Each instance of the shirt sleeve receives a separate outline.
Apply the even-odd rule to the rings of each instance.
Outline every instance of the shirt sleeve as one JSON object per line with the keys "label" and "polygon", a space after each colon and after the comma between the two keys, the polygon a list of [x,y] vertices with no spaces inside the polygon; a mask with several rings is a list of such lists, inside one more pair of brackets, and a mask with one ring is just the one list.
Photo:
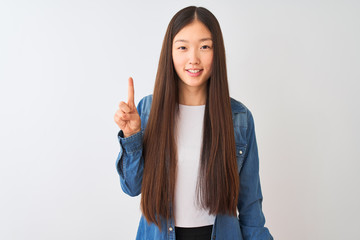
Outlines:
{"label": "shirt sleeve", "polygon": [[238,204],[239,218],[239,222],[243,237],[244,240],[272,240],[273,238],[268,229],[269,228],[264,227],[265,223],[265,218],[262,209],[262,202],[263,198],[261,189],[259,173],[259,162],[258,151],[255,133],[255,129],[253,117],[250,111],[248,109],[246,138],[247,138],[247,148],[245,157],[242,168],[240,172],[240,190]]}

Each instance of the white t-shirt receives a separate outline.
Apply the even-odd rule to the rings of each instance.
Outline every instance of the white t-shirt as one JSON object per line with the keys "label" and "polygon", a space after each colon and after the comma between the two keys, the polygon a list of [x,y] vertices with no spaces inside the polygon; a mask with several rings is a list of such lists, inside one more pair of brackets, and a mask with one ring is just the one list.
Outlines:
{"label": "white t-shirt", "polygon": [[202,147],[203,127],[204,114],[206,105],[194,106],[183,105],[179,104],[179,118],[177,123],[176,136],[178,156],[177,171],[177,177],[175,185],[175,200],[174,204],[175,218],[175,226],[180,227],[197,227],[209,225],[213,225],[215,220],[215,215],[209,215],[207,211],[198,206],[196,200],[197,195],[196,191],[196,187],[200,162],[200,156]]}

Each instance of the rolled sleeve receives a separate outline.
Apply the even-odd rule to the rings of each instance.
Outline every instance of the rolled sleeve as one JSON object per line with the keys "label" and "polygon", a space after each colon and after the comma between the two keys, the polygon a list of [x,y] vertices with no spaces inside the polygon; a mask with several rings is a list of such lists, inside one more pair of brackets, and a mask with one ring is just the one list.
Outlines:
{"label": "rolled sleeve", "polygon": [[120,183],[123,191],[127,194],[131,196],[136,196],[140,194],[141,190],[141,186],[143,173],[143,169],[144,165],[142,153],[143,147],[143,138],[144,130],[142,129],[141,131],[131,136],[124,138],[123,133],[120,129],[118,136],[119,141],[120,145],[120,151],[116,161],[116,165],[117,171],[120,177]]}

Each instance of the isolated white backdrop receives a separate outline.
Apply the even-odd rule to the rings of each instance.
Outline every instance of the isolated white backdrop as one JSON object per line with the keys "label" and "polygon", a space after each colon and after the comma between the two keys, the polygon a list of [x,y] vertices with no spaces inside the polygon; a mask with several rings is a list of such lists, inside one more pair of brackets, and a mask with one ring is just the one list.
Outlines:
{"label": "isolated white backdrop", "polygon": [[127,77],[134,77],[136,101],[152,92],[162,40],[168,23],[173,15],[182,8],[191,5],[204,6],[213,12],[220,22],[225,40],[231,95],[245,104],[254,115],[260,158],[260,172],[264,198],[263,205],[267,226],[276,239],[325,239],[358,239],[358,221],[360,196],[359,187],[359,107],[360,4],[357,0],[249,1],[132,1],[98,0],[36,1],[2,0],[0,4],[0,148],[0,239],[110,239],[134,239],[140,215],[139,197],[131,198],[121,191],[115,163],[119,148],[117,137],[118,128],[113,119],[119,101],[127,99]]}

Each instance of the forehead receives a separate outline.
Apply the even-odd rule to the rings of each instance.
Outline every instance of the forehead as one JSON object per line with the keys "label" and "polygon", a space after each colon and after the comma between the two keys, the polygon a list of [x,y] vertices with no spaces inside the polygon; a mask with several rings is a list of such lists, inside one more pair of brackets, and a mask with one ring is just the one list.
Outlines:
{"label": "forehead", "polygon": [[175,36],[173,40],[174,42],[178,40],[182,40],[191,41],[193,40],[196,41],[198,40],[207,38],[207,39],[211,38],[211,33],[207,27],[201,22],[197,20],[196,20],[182,28]]}

